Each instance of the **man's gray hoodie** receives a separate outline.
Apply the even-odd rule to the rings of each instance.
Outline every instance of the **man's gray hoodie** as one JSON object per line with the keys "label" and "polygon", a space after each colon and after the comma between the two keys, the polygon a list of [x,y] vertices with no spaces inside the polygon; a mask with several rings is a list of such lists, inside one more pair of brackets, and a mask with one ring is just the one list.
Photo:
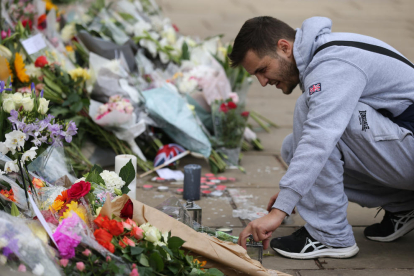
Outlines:
{"label": "man's gray hoodie", "polygon": [[300,141],[295,151],[287,172],[280,182],[280,193],[273,207],[290,214],[295,206],[312,187],[332,152],[345,130],[359,101],[377,109],[387,109],[394,117],[399,115],[409,106],[414,103],[414,69],[400,61],[390,57],[353,47],[339,46],[334,46],[324,49],[313,57],[314,53],[319,46],[331,41],[341,40],[362,42],[380,46],[401,54],[389,45],[377,39],[361,35],[349,33],[331,33],[332,22],[329,18],[315,17],[306,20],[296,34],[293,50],[294,57],[300,74],[300,85],[307,98],[309,110]]}

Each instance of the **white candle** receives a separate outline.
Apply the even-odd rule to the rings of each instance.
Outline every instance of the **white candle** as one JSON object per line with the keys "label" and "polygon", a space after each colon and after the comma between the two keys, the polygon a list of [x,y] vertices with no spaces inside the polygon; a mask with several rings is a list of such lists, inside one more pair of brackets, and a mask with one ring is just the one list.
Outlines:
{"label": "white candle", "polygon": [[[137,157],[133,155],[128,155],[124,154],[122,155],[117,155],[115,158],[115,171],[118,175],[119,174],[121,169],[131,160],[132,164],[134,167],[135,174],[136,176],[137,166]],[[129,198],[136,199],[136,177],[127,187],[131,190],[128,194]]]}

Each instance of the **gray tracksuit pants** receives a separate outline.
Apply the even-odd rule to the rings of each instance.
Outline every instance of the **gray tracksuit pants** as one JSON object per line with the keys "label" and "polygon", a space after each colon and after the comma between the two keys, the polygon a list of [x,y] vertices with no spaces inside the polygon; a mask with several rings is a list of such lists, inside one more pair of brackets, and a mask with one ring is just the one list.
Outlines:
{"label": "gray tracksuit pants", "polygon": [[[297,203],[297,210],[306,222],[305,227],[312,236],[323,244],[338,247],[352,246],[355,242],[352,229],[347,220],[346,215],[348,200],[370,208],[380,206],[389,211],[394,212],[414,209],[414,138],[411,132],[398,126],[369,106],[363,103],[358,103],[353,115],[345,131],[310,191]],[[282,147],[282,157],[288,165],[302,136],[303,125],[307,117],[308,109],[305,94],[301,95],[296,104],[294,115],[293,132],[285,138]]]}

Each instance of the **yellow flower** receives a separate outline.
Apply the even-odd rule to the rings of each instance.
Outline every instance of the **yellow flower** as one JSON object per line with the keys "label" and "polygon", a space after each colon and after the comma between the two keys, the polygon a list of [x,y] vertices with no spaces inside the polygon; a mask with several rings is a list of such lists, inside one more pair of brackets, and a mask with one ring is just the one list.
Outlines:
{"label": "yellow flower", "polygon": [[58,11],[58,7],[55,5],[49,0],[44,0],[44,1],[46,5],[46,11],[49,11],[54,8],[57,12]]}
{"label": "yellow flower", "polygon": [[66,47],[65,45],[66,51],[71,52],[73,52],[74,51],[72,46],[68,45]]}
{"label": "yellow flower", "polygon": [[30,81],[30,77],[26,74],[26,71],[25,64],[22,57],[20,53],[16,53],[15,56],[14,65],[16,72],[16,74],[19,80],[24,83],[24,82],[28,82]]}
{"label": "yellow flower", "polygon": [[52,205],[51,204],[50,208],[56,211],[58,211],[63,207],[64,203],[64,202],[60,200],[55,200],[57,201],[54,201]]}
{"label": "yellow flower", "polygon": [[69,207],[68,208],[63,214],[60,218],[60,220],[67,218],[72,216],[71,211],[75,212],[81,219],[87,223],[86,218],[86,211],[84,207],[82,206],[78,206],[78,203],[75,201],[73,201],[65,206]]}
{"label": "yellow flower", "polygon": [[82,68],[77,68],[70,71],[69,72],[69,73],[73,80],[77,81],[78,78],[83,78],[83,80],[89,80],[91,77],[87,70]]}

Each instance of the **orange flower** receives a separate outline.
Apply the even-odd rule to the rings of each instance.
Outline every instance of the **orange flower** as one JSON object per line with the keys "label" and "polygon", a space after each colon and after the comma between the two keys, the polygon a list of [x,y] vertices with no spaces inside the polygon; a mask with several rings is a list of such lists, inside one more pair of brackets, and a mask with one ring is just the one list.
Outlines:
{"label": "orange flower", "polygon": [[1,190],[0,193],[1,194],[10,200],[14,202],[16,202],[16,198],[15,200],[14,195],[12,188],[10,191],[5,190]]}
{"label": "orange flower", "polygon": [[207,263],[207,261],[200,262],[198,259],[194,259],[193,262],[195,265],[199,265],[200,267],[204,267]]}
{"label": "orange flower", "polygon": [[49,207],[55,211],[59,211],[64,205],[64,202],[60,200],[55,200],[53,204]]}
{"label": "orange flower", "polygon": [[40,188],[45,187],[45,182],[40,179],[36,178],[33,178],[32,183],[34,186],[35,184],[35,187],[39,189]]}
{"label": "orange flower", "polygon": [[124,235],[123,240],[122,238],[119,242],[119,245],[123,248],[125,248],[127,246],[135,247],[135,245],[134,241],[133,241],[125,236]]}
{"label": "orange flower", "polygon": [[68,197],[67,194],[67,190],[63,191],[62,191],[61,195],[58,195],[55,200],[55,201],[58,200],[65,202],[67,202]]}
{"label": "orange flower", "polygon": [[94,234],[96,241],[112,253],[116,252],[115,251],[115,248],[111,241],[113,237],[112,235],[105,230],[103,229],[98,229],[96,230],[95,230]]}
{"label": "orange flower", "polygon": [[30,78],[26,73],[25,63],[24,63],[22,55],[20,53],[16,53],[15,56],[14,65],[16,72],[16,74],[19,80],[24,83],[25,82],[29,82],[30,80]]}
{"label": "orange flower", "polygon": [[107,216],[103,216],[99,215],[98,216],[94,221],[97,226],[101,228],[104,227],[102,226],[104,222],[109,221],[109,218]]}

